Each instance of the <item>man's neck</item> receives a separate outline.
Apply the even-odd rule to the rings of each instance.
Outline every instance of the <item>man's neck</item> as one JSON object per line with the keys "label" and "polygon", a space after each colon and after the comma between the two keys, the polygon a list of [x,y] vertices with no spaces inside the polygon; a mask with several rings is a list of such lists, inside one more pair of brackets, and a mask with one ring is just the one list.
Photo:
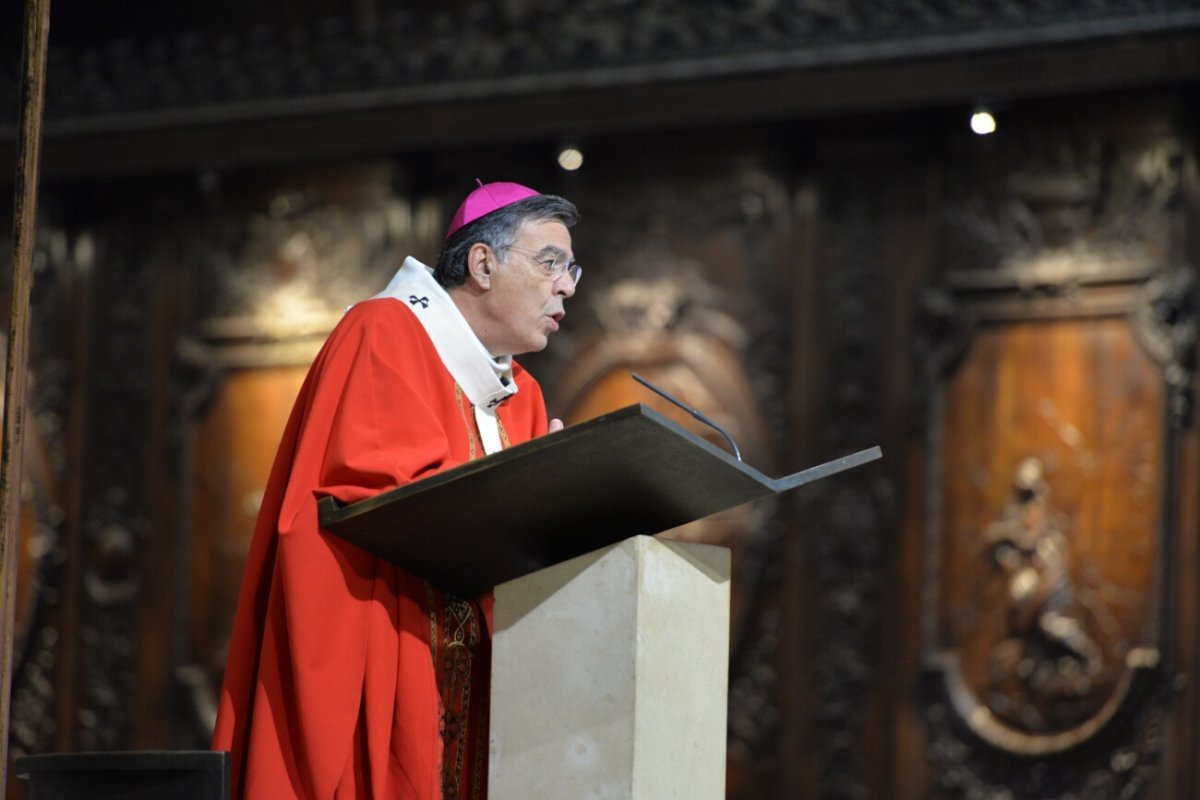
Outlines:
{"label": "man's neck", "polygon": [[504,358],[503,354],[497,355],[486,339],[486,318],[482,313],[481,304],[482,296],[473,292],[469,286],[455,286],[447,289],[448,295],[465,320],[472,331],[480,341],[489,354],[494,358]]}

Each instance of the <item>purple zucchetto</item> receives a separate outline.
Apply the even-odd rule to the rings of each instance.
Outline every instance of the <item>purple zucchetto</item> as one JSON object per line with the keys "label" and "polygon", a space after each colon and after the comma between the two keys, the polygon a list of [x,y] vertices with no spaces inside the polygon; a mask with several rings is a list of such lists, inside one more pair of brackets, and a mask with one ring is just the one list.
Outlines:
{"label": "purple zucchetto", "polygon": [[462,227],[488,214],[511,204],[530,197],[538,196],[540,192],[519,184],[508,182],[496,182],[485,184],[477,178],[479,187],[470,193],[453,216],[446,234],[447,239]]}

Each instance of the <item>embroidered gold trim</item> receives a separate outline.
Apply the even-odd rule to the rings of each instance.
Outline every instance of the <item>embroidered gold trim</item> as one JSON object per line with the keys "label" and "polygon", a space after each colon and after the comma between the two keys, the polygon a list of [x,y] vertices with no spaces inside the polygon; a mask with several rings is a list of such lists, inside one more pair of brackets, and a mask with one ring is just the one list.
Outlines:
{"label": "embroidered gold trim", "polygon": [[438,625],[437,602],[434,588],[427,581],[423,581],[426,590],[427,600],[427,607],[430,623],[430,648],[435,669],[438,662],[438,642],[439,638],[438,629]]}
{"label": "embroidered gold trim", "polygon": [[452,800],[460,798],[470,723],[470,709],[472,674],[475,652],[481,646],[481,633],[473,604],[444,594],[445,625],[443,629],[443,656],[438,675],[443,703],[443,711],[440,725],[443,742],[443,797]]}
{"label": "embroidered gold trim", "polygon": [[510,447],[511,443],[505,429],[502,420],[497,412],[496,418],[499,436],[503,450]]}
{"label": "embroidered gold trim", "polygon": [[473,419],[473,415],[468,415],[463,399],[463,393],[460,386],[455,382],[455,398],[467,433],[469,445],[469,460],[472,461],[477,458],[477,451],[475,433],[477,428]]}
{"label": "embroidered gold trim", "polygon": [[[484,800],[484,792],[485,780],[484,771],[487,759],[489,744],[488,739],[490,720],[490,687],[481,701],[476,701],[480,708],[476,725],[474,748],[472,753],[473,771],[470,800]],[[484,676],[484,680],[490,681],[490,675]]]}

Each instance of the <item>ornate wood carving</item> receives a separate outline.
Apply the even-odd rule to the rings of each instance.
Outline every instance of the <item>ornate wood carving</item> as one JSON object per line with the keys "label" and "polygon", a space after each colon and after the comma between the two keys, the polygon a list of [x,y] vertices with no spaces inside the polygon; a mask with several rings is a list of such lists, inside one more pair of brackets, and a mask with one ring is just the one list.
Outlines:
{"label": "ornate wood carving", "polygon": [[236,197],[223,189],[215,173],[204,179],[211,209],[206,215],[181,227],[183,257],[195,263],[203,277],[200,289],[204,302],[197,334],[182,343],[182,356],[191,363],[215,369],[309,363],[345,308],[381,289],[406,255],[436,253],[442,227],[442,211],[436,199],[413,200],[394,194],[391,168],[385,164],[347,166],[339,173],[303,175],[268,190],[251,192],[251,208],[223,205]]}
{"label": "ornate wood carving", "polygon": [[52,364],[44,377],[37,373],[31,359],[29,385],[36,400],[27,407],[34,423],[27,426],[22,482],[22,507],[19,531],[20,558],[17,580],[18,596],[15,624],[10,741],[11,759],[48,749],[57,730],[54,705],[56,672],[60,631],[52,616],[58,605],[58,594],[63,554],[61,543],[63,516],[60,497],[60,475],[51,468],[50,447],[59,448],[64,443],[56,437],[48,439],[46,434],[61,430],[55,407],[46,401],[57,394],[49,384],[54,370]]}
{"label": "ornate wood carving", "polygon": [[[178,122],[291,115],[307,110],[346,111],[383,105],[472,100],[484,95],[520,94],[812,67],[828,67],[906,57],[970,52],[1027,41],[1068,42],[1108,36],[1180,30],[1200,23],[1200,15],[1187,0],[1097,0],[1083,7],[1033,0],[980,5],[872,0],[833,4],[813,1],[741,3],[725,0],[708,4],[703,14],[681,0],[657,0],[636,4],[620,0],[583,4],[472,0],[451,5],[412,6],[363,4],[297,19],[276,12],[271,16],[239,15],[246,29],[152,31],[144,37],[129,34],[137,19],[121,17],[102,42],[74,32],[86,44],[51,49],[46,116],[86,124],[88,118],[123,120],[122,125],[144,124],[144,115]],[[15,106],[15,77],[0,69],[0,108],[9,112]],[[307,98],[300,109],[289,98]]]}
{"label": "ornate wood carving", "polygon": [[[68,370],[54,323],[67,306],[62,288],[77,265],[68,235],[50,219],[41,224],[36,258],[28,389],[31,393],[23,464],[17,609],[14,654],[9,757],[52,750],[58,729],[56,708],[64,611],[61,605],[64,546],[64,487],[67,477],[67,442]],[[0,248],[12,245],[0,236]]]}
{"label": "ornate wood carving", "polygon": [[1195,271],[1188,269],[1175,269],[1157,275],[1146,283],[1134,312],[1133,325],[1142,345],[1162,367],[1169,392],[1168,401],[1171,423],[1174,428],[1182,428],[1192,413],[1198,323]]}
{"label": "ornate wood carving", "polygon": [[[805,599],[817,606],[807,613],[813,621],[808,656],[813,677],[813,717],[810,738],[816,761],[814,798],[866,797],[872,795],[872,760],[863,743],[871,736],[872,688],[879,680],[881,627],[885,619],[884,565],[887,561],[889,532],[896,521],[895,487],[876,471],[860,470],[831,481],[819,482],[797,499],[796,523],[805,541]],[[879,442],[882,432],[875,404],[882,390],[885,304],[882,252],[883,207],[866,176],[839,174],[823,195],[819,258],[827,266],[820,279],[820,325],[825,341],[829,381],[822,410],[819,452],[830,456]]]}
{"label": "ornate wood carving", "polygon": [[82,531],[82,590],[79,618],[82,655],[87,667],[83,670],[75,746],[85,750],[118,749],[128,744],[130,734],[132,695],[136,683],[135,644],[137,639],[138,607],[145,579],[143,569],[148,537],[154,535],[147,518],[148,500],[140,489],[146,485],[145,461],[128,456],[145,438],[144,422],[148,405],[148,322],[154,276],[143,268],[137,249],[119,234],[97,245],[94,268],[105,272],[106,281],[96,283],[92,303],[103,312],[94,321],[106,334],[91,340],[90,354],[94,362],[104,366],[93,371],[88,400],[90,408],[104,410],[90,417],[84,525]]}
{"label": "ornate wood carving", "polygon": [[1170,455],[1190,401],[1197,336],[1192,271],[1165,266],[1170,215],[1180,183],[1179,145],[1171,140],[1119,144],[1058,133],[993,155],[993,171],[958,199],[946,230],[952,267],[926,306],[926,332],[917,350],[926,358],[927,462],[925,578],[922,639],[928,673],[921,705],[931,733],[927,748],[939,797],[1129,797],[1151,780],[1160,749],[1171,631],[1159,618],[1173,603],[1171,574],[1178,462]]}
{"label": "ornate wood carving", "polygon": [[1144,276],[1148,267],[1165,261],[1171,207],[1180,195],[1184,151],[1180,142],[1170,137],[1119,146],[1097,133],[1058,128],[1014,130],[1008,142],[972,164],[977,168],[955,170],[950,177],[948,191],[953,200],[945,225],[946,263],[953,266],[946,283],[956,288],[1017,287],[1025,291],[1062,294],[1079,285],[1120,281]]}

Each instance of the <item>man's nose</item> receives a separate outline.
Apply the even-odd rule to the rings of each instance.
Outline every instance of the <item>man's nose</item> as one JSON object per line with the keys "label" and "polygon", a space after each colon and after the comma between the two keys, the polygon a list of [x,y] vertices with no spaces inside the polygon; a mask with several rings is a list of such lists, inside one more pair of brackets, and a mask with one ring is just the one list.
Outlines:
{"label": "man's nose", "polygon": [[554,291],[556,295],[560,295],[568,298],[574,295],[576,290],[576,285],[574,280],[569,273],[564,273],[555,280]]}

